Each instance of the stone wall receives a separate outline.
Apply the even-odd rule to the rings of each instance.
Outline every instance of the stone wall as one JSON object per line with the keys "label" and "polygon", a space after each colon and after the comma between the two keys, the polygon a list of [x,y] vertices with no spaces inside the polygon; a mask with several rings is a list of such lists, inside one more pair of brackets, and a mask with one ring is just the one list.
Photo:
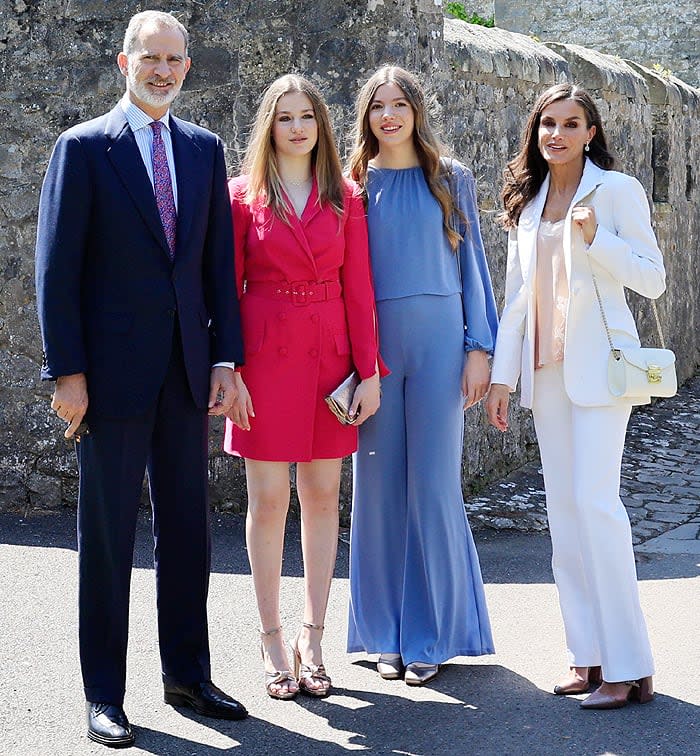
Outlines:
{"label": "stone wall", "polygon": [[584,3],[561,2],[543,3],[530,0],[492,0],[493,12],[498,26],[515,32],[532,35],[545,42],[555,41],[582,44],[609,54],[640,62],[651,68],[657,67],[671,71],[678,77],[695,86],[700,86],[700,39],[698,31],[700,24],[700,4],[695,0],[679,0],[673,3],[663,0],[589,0]]}
{"label": "stone wall", "polygon": [[[700,361],[700,346],[695,329],[698,322],[696,288],[700,282],[700,266],[693,252],[700,236],[700,196],[697,173],[700,162],[700,129],[696,119],[700,111],[700,92],[676,79],[667,79],[643,67],[575,45],[541,44],[526,36],[499,29],[488,29],[446,19],[444,30],[444,65],[433,75],[434,86],[444,104],[442,113],[448,142],[473,169],[479,182],[483,233],[487,249],[492,250],[491,268],[500,307],[505,273],[504,238],[495,218],[498,207],[498,188],[503,167],[517,146],[524,115],[539,91],[563,79],[573,80],[590,90],[599,107],[611,147],[618,157],[620,169],[638,177],[653,200],[653,219],[668,271],[668,292],[657,302],[664,332],[680,359],[679,374],[687,379]],[[466,442],[464,462],[465,482],[474,486],[519,464],[527,453],[537,454],[529,414],[516,411],[511,419],[511,432],[501,437],[491,428],[485,429],[473,426],[474,416],[468,416],[468,431],[476,432],[476,439]],[[644,340],[657,343],[648,301],[629,295]]]}
{"label": "stone wall", "polygon": [[[219,132],[227,142],[230,171],[235,173],[260,92],[273,77],[294,69],[314,78],[329,100],[341,149],[346,150],[353,121],[352,103],[359,84],[379,63],[393,61],[418,71],[435,97],[435,115],[441,125],[445,142],[473,169],[478,179],[484,233],[499,302],[502,298],[506,240],[495,219],[501,171],[515,150],[524,118],[536,94],[550,84],[571,77],[590,89],[597,99],[624,170],[637,175],[654,198],[654,218],[669,270],[669,294],[661,302],[662,317],[672,345],[683,357],[679,367],[682,378],[692,375],[698,362],[700,319],[695,302],[700,276],[700,262],[690,252],[698,247],[700,229],[697,172],[700,161],[700,93],[681,83],[580,47],[539,44],[524,36],[443,19],[439,5],[429,0],[338,0],[215,3],[181,2],[179,16],[191,31],[193,66],[176,108],[178,114]],[[33,290],[33,250],[38,192],[53,142],[62,129],[111,108],[124,88],[114,60],[120,47],[126,18],[147,6],[137,2],[17,0],[0,3],[0,146],[0,420],[4,431],[0,443],[0,510],[44,511],[74,504],[77,485],[72,448],[62,440],[62,425],[48,409],[51,386],[38,381],[40,349]],[[474,488],[531,458],[536,449],[529,417],[514,408],[511,433],[504,437],[487,427],[479,407],[468,412],[463,475],[466,489]],[[214,423],[211,441],[210,475],[213,503],[222,508],[240,511],[245,505],[242,463],[221,454],[221,424]],[[147,7],[170,9],[171,4],[154,2]],[[347,499],[349,484],[346,468],[343,496]],[[644,330],[648,325],[645,313],[639,313]]]}

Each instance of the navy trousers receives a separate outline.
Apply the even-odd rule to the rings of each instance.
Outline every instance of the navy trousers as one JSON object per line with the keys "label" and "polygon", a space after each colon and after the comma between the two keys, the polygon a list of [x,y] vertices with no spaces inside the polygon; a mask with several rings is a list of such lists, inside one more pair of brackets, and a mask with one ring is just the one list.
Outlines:
{"label": "navy trousers", "polygon": [[176,327],[168,370],[156,403],[145,416],[123,420],[89,416],[90,432],[77,444],[80,478],[78,513],[80,656],[86,700],[122,704],[125,692],[130,583],[136,523],[144,475],[147,468],[152,508],[160,656],[164,678],[188,684],[211,679],[206,608],[210,565],[210,544],[207,484],[207,412],[196,407],[187,381],[179,331]]}

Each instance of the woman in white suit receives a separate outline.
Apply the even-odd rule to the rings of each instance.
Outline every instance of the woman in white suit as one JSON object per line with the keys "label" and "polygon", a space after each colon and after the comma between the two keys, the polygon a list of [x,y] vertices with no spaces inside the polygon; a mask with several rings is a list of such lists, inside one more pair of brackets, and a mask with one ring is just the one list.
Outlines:
{"label": "woman in white suit", "polygon": [[570,669],[553,691],[559,695],[586,693],[595,683],[603,683],[580,704],[585,708],[618,708],[633,700],[646,702],[652,699],[653,659],[639,600],[629,520],[619,495],[620,468],[631,402],[613,397],[606,386],[609,346],[593,282],[595,276],[616,347],[639,346],[639,337],[624,295],[625,286],[649,298],[657,298],[666,288],[663,261],[651,225],[646,194],[636,179],[612,170],[614,160],[609,152],[597,108],[587,92],[569,83],[553,86],[539,97],[528,119],[518,155],[508,164],[503,192],[503,223],[509,230],[505,307],[499,328],[486,407],[491,424],[505,432],[509,397],[521,380],[521,405],[532,409],[543,468],[553,556],[552,565],[565,627]]}

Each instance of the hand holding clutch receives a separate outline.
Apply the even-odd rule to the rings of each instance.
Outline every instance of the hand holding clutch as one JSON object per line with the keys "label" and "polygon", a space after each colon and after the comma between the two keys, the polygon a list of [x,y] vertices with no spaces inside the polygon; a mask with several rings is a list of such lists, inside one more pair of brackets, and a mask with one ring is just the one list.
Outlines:
{"label": "hand holding clutch", "polygon": [[330,410],[342,424],[350,425],[356,421],[358,416],[350,417],[349,411],[351,406],[355,391],[359,385],[360,381],[359,377],[356,372],[352,372],[334,391],[324,398]]}

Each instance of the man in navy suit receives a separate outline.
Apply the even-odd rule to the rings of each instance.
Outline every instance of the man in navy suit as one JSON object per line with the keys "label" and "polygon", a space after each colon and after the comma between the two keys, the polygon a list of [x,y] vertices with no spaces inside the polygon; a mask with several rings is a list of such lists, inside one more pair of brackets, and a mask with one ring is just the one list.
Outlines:
{"label": "man in navy suit", "polygon": [[207,415],[224,415],[234,400],[233,366],[243,360],[239,313],[234,284],[232,230],[222,143],[216,135],[168,113],[190,67],[187,30],[170,14],[146,11],[131,18],[117,62],[126,80],[126,95],[110,113],[69,129],[59,137],[50,160],[40,199],[36,257],[37,300],[44,348],[43,379],[57,381],[51,406],[68,425],[65,437],[76,437],[80,476],[78,511],[80,652],[90,739],[111,746],[130,745],[135,739],[124,709],[130,580],[136,519],[144,473],[148,469],[153,516],[160,652],[166,703],[218,718],[243,719],[246,709],[211,683],[206,607],[210,564],[207,482]]}

